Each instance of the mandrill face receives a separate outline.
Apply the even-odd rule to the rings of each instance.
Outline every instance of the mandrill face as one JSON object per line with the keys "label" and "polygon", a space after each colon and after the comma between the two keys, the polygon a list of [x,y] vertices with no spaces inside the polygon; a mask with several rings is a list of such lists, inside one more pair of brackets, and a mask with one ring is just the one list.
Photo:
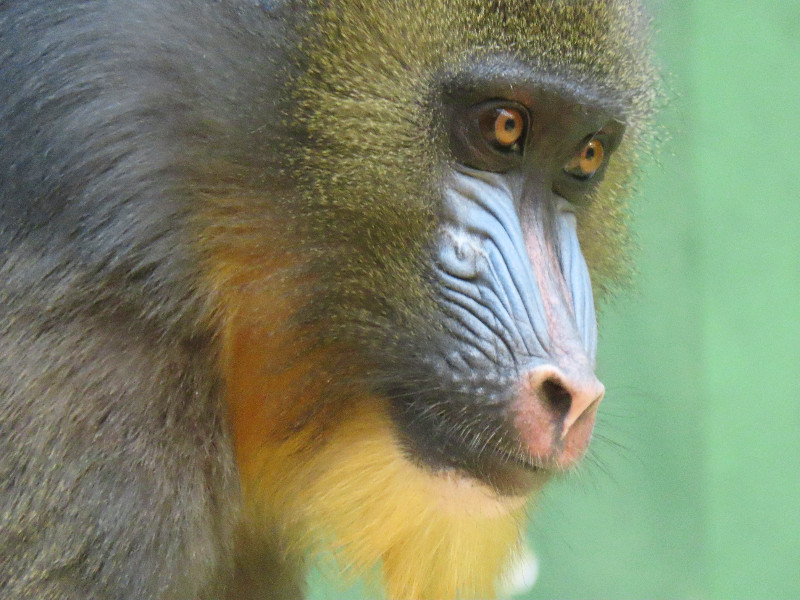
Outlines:
{"label": "mandrill face", "polygon": [[578,461],[588,445],[596,410],[605,390],[594,374],[597,332],[589,272],[580,247],[577,226],[577,210],[599,183],[625,130],[615,113],[551,80],[543,81],[537,72],[516,63],[514,84],[477,66],[468,84],[450,83],[444,104],[450,121],[450,139],[453,162],[443,183],[443,207],[436,238],[434,268],[438,314],[443,325],[434,343],[419,349],[420,369],[428,385],[393,390],[395,414],[419,455],[430,464],[462,470],[506,495],[525,494],[544,471],[565,469]]}
{"label": "mandrill face", "polygon": [[[310,140],[302,170],[307,176],[307,195],[337,231],[325,226],[324,258],[315,271],[327,274],[324,289],[333,296],[315,298],[316,306],[327,306],[334,322],[348,323],[331,334],[335,344],[351,343],[367,366],[358,376],[371,393],[388,400],[389,413],[407,458],[425,470],[469,478],[502,497],[527,495],[553,472],[571,468],[586,450],[604,387],[594,374],[597,340],[592,278],[602,294],[625,276],[626,260],[625,205],[617,193],[628,177],[650,101],[650,66],[625,64],[640,47],[637,8],[626,3],[563,3],[503,2],[490,12],[479,2],[439,2],[444,8],[416,8],[411,16],[400,8],[380,6],[357,12],[340,7],[334,16],[336,35],[359,41],[343,49],[321,33],[311,46],[325,48],[311,57],[314,68],[300,89]],[[470,20],[477,30],[471,43],[442,39],[442,32],[462,29],[461,19]],[[572,47],[570,29],[582,22],[589,33]],[[397,28],[374,34],[391,21]],[[608,31],[628,34],[610,41]],[[400,45],[408,50],[401,58],[394,50]]]}

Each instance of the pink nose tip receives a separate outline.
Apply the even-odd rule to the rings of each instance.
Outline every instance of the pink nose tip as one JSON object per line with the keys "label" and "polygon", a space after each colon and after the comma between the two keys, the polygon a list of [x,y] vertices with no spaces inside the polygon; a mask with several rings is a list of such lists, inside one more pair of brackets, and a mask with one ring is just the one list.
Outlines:
{"label": "pink nose tip", "polygon": [[597,406],[604,394],[605,388],[591,370],[579,370],[575,373],[570,373],[551,365],[542,365],[531,370],[525,376],[515,406],[515,423],[523,443],[531,454],[543,464],[559,468],[568,467],[581,457],[590,441]]}
{"label": "pink nose tip", "polygon": [[566,376],[561,370],[550,366],[536,368],[530,375],[529,380],[532,390],[538,398],[549,406],[554,417],[562,422],[561,439],[566,437],[572,427],[585,412],[593,405],[601,400],[605,391],[603,384],[591,373],[570,377]]}

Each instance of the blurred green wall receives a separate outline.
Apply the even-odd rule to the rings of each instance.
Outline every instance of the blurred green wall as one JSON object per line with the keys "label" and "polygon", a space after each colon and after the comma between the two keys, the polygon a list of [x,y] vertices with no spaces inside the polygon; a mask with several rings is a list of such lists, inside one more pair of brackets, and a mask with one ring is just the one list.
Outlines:
{"label": "blurred green wall", "polygon": [[[539,580],[523,599],[800,599],[800,185],[800,1],[649,0],[658,34],[657,51],[664,69],[666,98],[661,120],[668,137],[644,176],[636,208],[636,227],[640,240],[639,275],[633,290],[602,310],[599,372],[607,388],[590,455],[576,474],[552,485],[538,503],[530,529],[530,543],[539,561]],[[335,590],[317,574],[312,577],[311,598],[349,598],[359,591]]]}
{"label": "blurred green wall", "polygon": [[667,101],[662,120],[670,136],[643,181],[636,222],[640,239],[639,276],[634,290],[603,311],[599,370],[607,390],[591,457],[577,475],[552,487],[540,503],[531,528],[531,543],[540,561],[540,579],[526,598],[770,598],[800,598],[800,185],[800,5],[799,1],[695,0],[672,2],[650,1],[658,31],[658,52],[664,67]]}

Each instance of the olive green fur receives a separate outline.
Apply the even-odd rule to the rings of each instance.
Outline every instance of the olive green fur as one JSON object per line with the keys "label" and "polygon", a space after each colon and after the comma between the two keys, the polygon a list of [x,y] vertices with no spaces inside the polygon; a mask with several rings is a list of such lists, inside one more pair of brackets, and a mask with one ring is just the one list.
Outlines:
{"label": "olive green fur", "polygon": [[[315,2],[302,48],[308,48],[303,73],[295,83],[298,112],[292,116],[306,127],[310,142],[296,165],[302,177],[303,203],[314,226],[327,242],[329,265],[348,264],[349,274],[336,273],[351,296],[355,281],[364,294],[356,303],[389,297],[393,306],[418,306],[424,299],[407,297],[421,289],[414,282],[425,268],[418,261],[435,230],[442,172],[450,160],[443,135],[437,135],[430,99],[440,75],[458,71],[460,65],[494,54],[512,54],[551,75],[569,75],[572,81],[603,82],[600,91],[630,107],[624,117],[627,133],[591,203],[579,210],[581,241],[598,297],[602,297],[627,277],[629,247],[627,193],[642,148],[646,146],[656,73],[648,57],[648,25],[638,3],[627,1],[578,2],[454,0],[380,2],[379,1]],[[338,260],[337,252],[347,253],[349,260]],[[375,262],[390,257],[393,264]]]}

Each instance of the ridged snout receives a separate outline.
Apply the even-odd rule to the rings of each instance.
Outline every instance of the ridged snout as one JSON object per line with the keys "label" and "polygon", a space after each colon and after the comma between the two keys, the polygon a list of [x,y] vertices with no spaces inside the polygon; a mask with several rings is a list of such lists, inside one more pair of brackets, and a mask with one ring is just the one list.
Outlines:
{"label": "ridged snout", "polygon": [[524,449],[530,456],[531,463],[548,468],[565,469],[576,463],[583,455],[589,445],[598,405],[606,390],[595,374],[596,324],[588,271],[578,243],[575,215],[562,203],[556,203],[554,231],[546,231],[536,219],[523,220],[523,236],[525,248],[536,283],[531,293],[537,296],[542,310],[533,322],[534,333],[541,341],[542,354],[523,369],[512,404],[514,423]]}
{"label": "ridged snout", "polygon": [[605,389],[594,373],[597,330],[589,271],[581,253],[575,214],[567,202],[536,185],[518,201],[499,174],[465,172],[456,174],[447,195],[448,218],[442,229],[437,265],[441,284],[441,298],[456,353],[469,357],[469,349],[484,360],[464,360],[462,370],[474,375],[495,370],[508,374],[503,392],[480,393],[481,388],[474,391],[478,402],[495,402],[504,395],[507,400],[507,423],[513,427],[516,447],[510,452],[532,466],[548,469],[570,468],[584,453],[590,441],[597,408]]}

